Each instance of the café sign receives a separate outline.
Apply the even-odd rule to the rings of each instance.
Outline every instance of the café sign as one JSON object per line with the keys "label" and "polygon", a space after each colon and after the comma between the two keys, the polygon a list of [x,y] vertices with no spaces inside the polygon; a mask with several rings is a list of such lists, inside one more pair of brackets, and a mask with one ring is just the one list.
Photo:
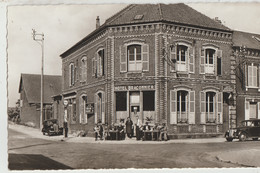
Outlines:
{"label": "caf\u00e9 sign", "polygon": [[126,86],[115,86],[115,91],[126,91],[131,90],[131,91],[135,90],[133,91],[140,90],[153,90],[155,89],[154,85],[130,85]]}

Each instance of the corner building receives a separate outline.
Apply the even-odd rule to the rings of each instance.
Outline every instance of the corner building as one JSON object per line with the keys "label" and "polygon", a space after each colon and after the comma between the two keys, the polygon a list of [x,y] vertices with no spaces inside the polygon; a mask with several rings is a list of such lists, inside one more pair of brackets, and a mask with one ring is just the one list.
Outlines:
{"label": "corner building", "polygon": [[99,18],[97,18],[97,29],[91,33],[61,55],[62,60],[63,80],[62,102],[64,106],[65,116],[69,122],[69,127],[72,131],[83,130],[88,131],[91,135],[94,124],[100,119],[103,124],[113,124],[130,116],[135,125],[138,116],[144,124],[147,120],[160,123],[167,122],[170,138],[178,138],[192,136],[215,136],[223,133],[231,124],[231,116],[236,117],[235,106],[228,103],[229,95],[234,91],[235,77],[230,68],[234,64],[235,60],[231,58],[232,48],[232,31],[218,22],[198,12],[184,4],[139,4],[128,6],[107,20],[103,25],[99,26]]}

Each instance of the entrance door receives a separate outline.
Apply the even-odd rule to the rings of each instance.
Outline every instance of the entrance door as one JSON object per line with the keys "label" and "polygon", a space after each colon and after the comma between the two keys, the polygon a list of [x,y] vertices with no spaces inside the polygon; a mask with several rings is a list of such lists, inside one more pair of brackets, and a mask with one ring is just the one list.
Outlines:
{"label": "entrance door", "polygon": [[249,113],[250,113],[249,117],[252,118],[256,118],[257,116],[256,117],[257,113],[256,111],[257,105],[256,107],[256,102],[250,102],[250,109]]}
{"label": "entrance door", "polygon": [[[138,116],[141,120],[140,105],[140,92],[130,92],[130,117],[133,122],[134,126],[137,122],[137,121]],[[135,128],[134,130],[134,135],[135,133]]]}

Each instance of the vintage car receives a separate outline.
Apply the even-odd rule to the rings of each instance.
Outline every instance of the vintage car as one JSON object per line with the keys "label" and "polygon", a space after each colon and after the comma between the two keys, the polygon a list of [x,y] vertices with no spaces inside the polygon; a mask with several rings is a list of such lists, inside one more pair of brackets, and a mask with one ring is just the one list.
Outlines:
{"label": "vintage car", "polygon": [[239,141],[244,141],[250,138],[252,138],[254,140],[258,140],[258,139],[260,136],[260,119],[251,119],[249,120],[245,120],[241,122],[240,126],[236,128],[230,129],[225,133],[225,137],[228,142],[230,142],[234,139],[239,139]]}
{"label": "vintage car", "polygon": [[42,131],[43,135],[48,134],[48,136],[55,135],[63,135],[63,127],[59,127],[58,122],[58,120],[56,119],[47,119],[49,120],[45,120],[43,123],[43,126]]}

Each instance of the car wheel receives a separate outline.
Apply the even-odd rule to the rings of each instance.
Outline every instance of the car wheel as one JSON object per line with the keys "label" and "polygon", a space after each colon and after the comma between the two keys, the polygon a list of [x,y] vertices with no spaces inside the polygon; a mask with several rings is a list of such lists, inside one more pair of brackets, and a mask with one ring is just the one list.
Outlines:
{"label": "car wheel", "polygon": [[239,137],[239,141],[245,141],[247,139],[247,135],[245,133],[241,133]]}
{"label": "car wheel", "polygon": [[259,139],[257,138],[251,138],[255,141],[257,141]]}
{"label": "car wheel", "polygon": [[227,142],[232,142],[233,140],[233,138],[226,138]]}

